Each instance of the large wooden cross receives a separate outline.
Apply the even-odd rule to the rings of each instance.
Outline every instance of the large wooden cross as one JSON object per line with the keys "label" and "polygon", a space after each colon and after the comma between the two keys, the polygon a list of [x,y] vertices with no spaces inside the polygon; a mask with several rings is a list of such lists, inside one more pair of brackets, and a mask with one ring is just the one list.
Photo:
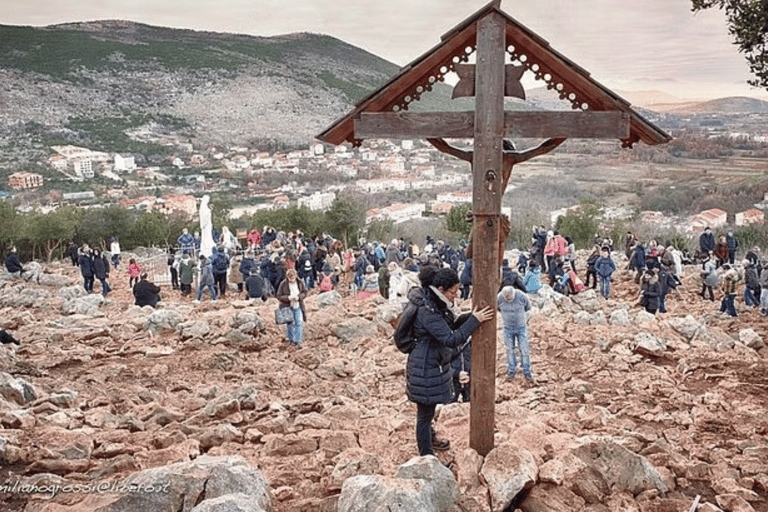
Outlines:
{"label": "large wooden cross", "polygon": [[[627,139],[630,134],[630,115],[621,111],[603,112],[504,112],[504,94],[518,89],[520,75],[505,64],[505,19],[495,11],[478,20],[475,73],[465,73],[474,77],[475,112],[450,113],[362,112],[354,125],[354,138],[415,138],[436,139],[436,147],[455,155],[455,151],[440,146],[442,138],[474,138],[474,149],[472,154],[473,190],[473,306],[479,308],[489,306],[495,311],[500,279],[500,234],[501,200],[512,166],[504,162],[503,141],[505,137],[551,138],[548,146],[541,146],[527,156],[532,157],[550,150],[565,138],[594,138]],[[494,446],[494,420],[496,345],[497,326],[495,316],[492,321],[484,322],[472,335],[472,373],[470,421],[470,446],[484,457]],[[467,83],[460,83],[463,95],[467,95]]]}

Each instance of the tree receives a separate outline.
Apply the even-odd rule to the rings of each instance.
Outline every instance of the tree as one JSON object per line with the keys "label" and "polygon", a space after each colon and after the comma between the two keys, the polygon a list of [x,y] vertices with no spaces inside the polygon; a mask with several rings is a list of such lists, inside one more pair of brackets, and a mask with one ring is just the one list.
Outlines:
{"label": "tree", "polygon": [[768,0],[692,0],[692,11],[696,12],[715,7],[725,11],[728,22],[729,33],[734,37],[735,43],[739,47],[739,51],[745,55],[750,67],[750,72],[757,78],[747,81],[750,85],[768,89]]}
{"label": "tree", "polygon": [[13,205],[9,202],[4,201],[0,201],[0,245],[3,250],[7,250],[18,237],[20,220],[17,212]]}
{"label": "tree", "polygon": [[467,203],[458,206],[454,206],[445,217],[445,226],[448,231],[458,233],[464,238],[468,237],[472,224],[466,220],[466,215],[472,208],[472,204]]}
{"label": "tree", "polygon": [[602,209],[593,202],[589,201],[582,201],[578,208],[564,216],[558,218],[556,224],[556,229],[564,236],[569,235],[577,248],[588,248],[592,247],[594,241],[594,237],[599,228],[599,219],[602,214]]}
{"label": "tree", "polygon": [[52,261],[54,252],[64,245],[66,241],[73,239],[82,211],[72,207],[66,207],[44,214],[39,214],[29,219],[25,226],[26,237],[32,245],[34,255],[37,248],[41,246],[45,250],[47,264]]}
{"label": "tree", "polygon": [[351,197],[338,197],[333,203],[325,215],[327,226],[327,230],[334,236],[343,240],[346,247],[349,247],[349,240],[355,238],[357,233],[365,225],[365,213],[360,203],[355,199]]}

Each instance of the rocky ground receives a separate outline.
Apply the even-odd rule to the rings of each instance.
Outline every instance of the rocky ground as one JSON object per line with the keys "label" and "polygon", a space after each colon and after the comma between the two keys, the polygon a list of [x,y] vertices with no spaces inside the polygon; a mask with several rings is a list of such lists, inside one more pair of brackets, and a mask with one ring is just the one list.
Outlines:
{"label": "rocky ground", "polygon": [[[3,510],[45,511],[140,510],[214,510],[213,478],[185,486],[174,505],[140,507],[119,502],[120,493],[73,491],[48,495],[30,492],[31,485],[117,483],[156,470],[181,471],[226,461],[228,471],[261,473],[269,489],[259,489],[260,502],[219,510],[323,511],[386,510],[362,503],[372,497],[384,503],[398,493],[425,493],[425,487],[402,485],[417,455],[414,438],[415,408],[404,396],[404,357],[388,338],[393,310],[377,298],[361,303],[332,293],[309,296],[303,349],[288,345],[273,321],[274,299],[254,304],[230,297],[197,305],[168,288],[158,310],[133,306],[126,277],[112,278],[114,291],[106,298],[83,293],[73,266],[55,264],[35,270],[29,280],[0,282],[0,325],[21,341],[20,347],[3,346],[0,361],[0,492]],[[422,510],[555,512],[564,510],[668,512],[689,510],[698,496],[701,511],[768,511],[768,368],[765,318],[741,305],[738,319],[717,315],[717,305],[699,298],[696,271],[690,267],[681,294],[668,297],[668,314],[651,316],[636,307],[636,288],[629,275],[618,271],[612,300],[606,302],[589,291],[570,300],[545,289],[530,318],[532,364],[539,386],[504,381],[505,355],[501,334],[497,349],[496,449],[484,460],[468,448],[469,404],[443,407],[435,429],[452,443],[451,450],[437,454],[441,462],[453,462],[452,490],[433,494],[456,498]]]}

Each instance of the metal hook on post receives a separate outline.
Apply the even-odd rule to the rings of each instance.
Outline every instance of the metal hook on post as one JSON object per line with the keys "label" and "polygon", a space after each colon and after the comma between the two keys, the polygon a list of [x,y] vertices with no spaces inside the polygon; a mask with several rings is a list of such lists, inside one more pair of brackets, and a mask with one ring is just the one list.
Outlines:
{"label": "metal hook on post", "polygon": [[485,174],[485,180],[487,184],[487,190],[489,191],[493,191],[493,185],[497,178],[497,173],[493,170],[488,170]]}

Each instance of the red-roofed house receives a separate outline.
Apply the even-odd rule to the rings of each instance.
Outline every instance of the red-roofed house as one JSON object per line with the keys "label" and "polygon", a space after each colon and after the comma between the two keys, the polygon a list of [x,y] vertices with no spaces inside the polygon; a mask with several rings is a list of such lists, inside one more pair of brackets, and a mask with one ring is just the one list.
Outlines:
{"label": "red-roofed house", "polygon": [[735,214],[735,226],[744,226],[752,224],[764,224],[764,211],[754,208]]}
{"label": "red-roofed house", "polygon": [[703,211],[693,217],[691,222],[692,230],[695,232],[701,232],[708,226],[713,229],[726,225],[727,221],[727,212],[716,208]]}

